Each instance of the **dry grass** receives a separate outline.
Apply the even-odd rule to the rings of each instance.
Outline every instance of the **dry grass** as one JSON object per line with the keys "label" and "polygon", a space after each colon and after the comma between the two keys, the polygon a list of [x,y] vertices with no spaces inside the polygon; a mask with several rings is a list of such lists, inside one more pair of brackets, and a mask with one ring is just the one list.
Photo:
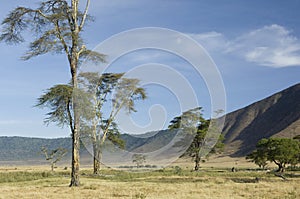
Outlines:
{"label": "dry grass", "polygon": [[78,188],[69,188],[68,185],[69,179],[65,178],[55,178],[44,180],[40,180],[22,183],[6,184],[1,184],[0,189],[1,193],[0,198],[74,198],[101,198],[105,199],[112,198],[158,198],[177,199],[187,198],[194,199],[203,198],[299,198],[300,194],[298,190],[299,180],[282,181],[278,179],[271,182],[266,181],[257,183],[240,183],[230,180],[218,177],[214,178],[204,178],[185,180],[181,183],[181,178],[173,178],[169,178],[157,179],[154,181],[149,180],[132,182],[119,182],[100,179],[94,179],[82,178],[82,186]]}
{"label": "dry grass", "polygon": [[[248,171],[242,169],[248,166],[254,168],[253,164],[246,162],[242,159],[233,161],[225,158],[226,159],[212,159],[207,163],[203,164],[204,168],[199,172],[189,172],[193,165],[182,160],[176,163],[183,169],[173,168],[147,173],[130,173],[122,171],[104,170],[102,176],[97,177],[91,176],[91,170],[82,170],[81,183],[81,187],[71,188],[68,187],[69,179],[68,171],[64,171],[62,167],[58,168],[54,174],[49,173],[49,167],[0,167],[0,199],[13,198],[26,198],[30,199],[35,198],[99,198],[107,199],[111,198],[128,199],[141,199],[145,198],[150,199],[178,199],[223,198],[221,199],[231,198],[235,199],[242,198],[300,198],[300,192],[298,188],[300,183],[300,173],[296,173],[297,177],[290,177],[285,181],[280,178],[262,171]],[[24,179],[20,181],[19,178],[9,181],[1,180],[1,175],[11,177],[20,175],[24,175]],[[236,166],[242,170],[235,173],[230,172],[231,166]],[[257,183],[256,176],[259,180]]]}

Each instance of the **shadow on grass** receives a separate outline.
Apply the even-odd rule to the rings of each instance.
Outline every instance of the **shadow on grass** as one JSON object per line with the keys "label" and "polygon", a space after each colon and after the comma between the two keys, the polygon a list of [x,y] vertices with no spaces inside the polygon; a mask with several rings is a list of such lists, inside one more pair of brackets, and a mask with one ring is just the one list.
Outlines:
{"label": "shadow on grass", "polygon": [[231,178],[232,181],[236,183],[259,183],[257,182],[261,181],[261,179],[257,177],[253,178]]}

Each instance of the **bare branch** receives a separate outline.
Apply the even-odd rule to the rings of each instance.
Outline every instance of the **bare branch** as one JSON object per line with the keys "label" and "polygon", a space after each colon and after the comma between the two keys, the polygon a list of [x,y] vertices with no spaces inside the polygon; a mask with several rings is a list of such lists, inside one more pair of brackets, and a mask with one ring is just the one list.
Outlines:
{"label": "bare branch", "polygon": [[50,18],[46,15],[40,10],[35,10],[35,12],[36,12],[46,19],[48,19]]}
{"label": "bare branch", "polygon": [[78,0],[72,0],[71,6],[72,8],[72,17],[73,27],[72,31],[74,31],[78,33],[77,30],[78,32],[78,24],[77,20],[78,12]]}
{"label": "bare branch", "polygon": [[64,38],[62,35],[60,25],[59,27],[59,23],[57,19],[55,23],[55,29],[56,27],[57,34],[56,34],[58,39],[59,39],[63,46],[65,52],[69,59],[70,57],[70,55],[68,47]]}
{"label": "bare branch", "polygon": [[79,55],[86,50],[86,46],[84,45],[82,45],[78,53]]}
{"label": "bare branch", "polygon": [[81,31],[84,25],[87,15],[90,3],[90,0],[87,0],[85,10],[83,14],[83,16],[79,27],[79,31]]}

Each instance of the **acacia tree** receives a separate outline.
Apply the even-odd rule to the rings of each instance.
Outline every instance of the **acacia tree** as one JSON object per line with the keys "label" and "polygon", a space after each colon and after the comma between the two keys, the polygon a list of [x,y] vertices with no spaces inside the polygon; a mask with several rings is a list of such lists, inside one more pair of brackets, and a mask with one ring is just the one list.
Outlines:
{"label": "acacia tree", "polygon": [[260,167],[260,168],[265,169],[268,164],[267,161],[268,161],[267,154],[267,153],[261,150],[254,150],[254,151],[246,156],[247,161],[248,159],[252,162],[253,162]]}
{"label": "acacia tree", "polygon": [[132,162],[136,164],[137,166],[137,168],[143,167],[142,166],[146,161],[146,156],[142,154],[133,154],[132,158]]}
{"label": "acacia tree", "polygon": [[[202,156],[202,150],[206,151],[203,149],[208,146],[205,145],[208,145],[209,150],[207,155],[205,156],[208,157],[212,154],[221,152],[222,151],[224,147],[224,143],[223,142],[224,138],[223,135],[216,134],[217,138],[211,138],[207,136],[208,131],[210,126],[212,122],[211,120],[207,120],[202,118],[200,118],[200,124],[198,125],[196,134],[190,146],[187,151],[187,154],[194,159],[195,165],[194,170],[197,171],[200,169],[200,164]],[[210,147],[210,142],[215,145],[211,149]],[[215,132],[211,132],[212,135]],[[215,142],[216,139],[216,144]]]}
{"label": "acacia tree", "polygon": [[[184,154],[189,156],[193,158],[195,165],[194,170],[197,171],[199,170],[202,156],[201,151],[205,146],[211,142],[216,145],[212,148],[210,148],[210,154],[215,153],[221,151],[224,145],[222,142],[224,138],[223,137],[222,135],[217,134],[217,138],[211,138],[212,140],[208,139],[207,137],[207,133],[212,120],[208,120],[204,118],[201,112],[202,108],[198,107],[199,108],[192,109],[185,112],[180,116],[174,118],[170,123],[169,128],[172,129],[181,128],[185,129],[185,132],[185,133],[189,133],[192,131],[187,131],[186,129],[190,128],[194,128],[190,125],[192,124],[196,124],[196,130],[193,134],[193,139],[187,150]],[[215,143],[214,139],[217,139],[217,142]],[[192,123],[188,122],[190,121],[195,121]],[[194,122],[197,121],[197,123]],[[185,122],[182,121],[184,120]]]}
{"label": "acacia tree", "polygon": [[264,138],[258,142],[256,146],[256,150],[247,156],[254,161],[257,164],[255,160],[258,159],[265,159],[265,156],[266,157],[268,161],[273,162],[278,166],[277,172],[284,172],[285,168],[287,164],[291,164],[292,165],[299,162],[300,144],[297,140],[290,139],[286,138],[272,138],[266,139]]}
{"label": "acacia tree", "polygon": [[[106,139],[110,140],[114,144],[122,148],[125,146],[124,141],[120,139],[120,134],[114,120],[121,109],[126,109],[128,113],[135,112],[135,101],[139,100],[143,100],[147,98],[144,88],[139,87],[139,80],[132,78],[123,78],[124,73],[107,73],[101,74],[88,72],[79,74],[80,85],[89,93],[93,96],[91,100],[93,109],[90,121],[86,121],[85,123],[90,131],[90,136],[92,141],[94,157],[94,174],[99,174],[100,169],[103,147]],[[110,109],[107,110],[105,115],[103,109],[108,107],[108,105],[112,105]]]}
{"label": "acacia tree", "polygon": [[[90,0],[86,0],[85,8],[83,12],[79,10],[79,0],[45,0],[35,9],[23,7],[18,7],[11,11],[2,23],[2,33],[0,36],[0,41],[4,41],[9,44],[14,44],[24,42],[24,39],[22,33],[27,30],[31,33],[34,39],[30,44],[28,52],[22,57],[25,61],[33,57],[49,53],[61,53],[66,55],[71,74],[72,82],[72,87],[76,89],[78,87],[77,72],[80,60],[87,58],[93,61],[104,61],[104,55],[88,50],[84,44],[81,34],[87,21],[92,18],[88,14]],[[79,150],[80,146],[79,137],[79,129],[80,115],[77,111],[76,101],[73,99],[73,114],[74,118],[72,126],[70,125],[72,137],[72,164],[71,181],[70,186],[77,186],[80,184],[79,177],[79,169],[80,165],[79,158]]]}
{"label": "acacia tree", "polygon": [[41,148],[41,153],[45,156],[46,160],[50,162],[51,168],[52,173],[54,170],[54,168],[57,162],[59,162],[65,155],[68,151],[66,151],[68,150],[60,147],[56,149],[54,149],[50,151],[44,146],[42,147]]}
{"label": "acacia tree", "polygon": [[[91,119],[92,123],[89,125],[84,124],[83,129],[81,132],[82,140],[84,144],[88,144],[92,143],[93,151],[93,171],[94,175],[96,175],[100,174],[101,163],[102,155],[102,150],[104,143],[101,146],[100,143],[102,134],[101,133],[103,128],[105,128],[106,127],[95,124],[93,126],[93,122],[94,118]],[[123,149],[125,148],[125,142],[122,138],[121,140],[121,135],[117,125],[115,122],[111,122],[110,129],[109,127],[107,133],[107,137],[106,139],[110,141],[113,145]],[[107,121],[102,121],[103,123],[107,123]],[[109,144],[106,145],[109,146]]]}

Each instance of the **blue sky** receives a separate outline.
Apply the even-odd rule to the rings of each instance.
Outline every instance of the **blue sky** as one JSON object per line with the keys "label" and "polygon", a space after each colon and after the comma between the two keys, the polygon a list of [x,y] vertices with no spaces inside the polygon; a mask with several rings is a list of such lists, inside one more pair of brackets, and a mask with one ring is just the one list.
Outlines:
{"label": "blue sky", "polygon": [[[95,17],[95,21],[87,26],[84,34],[87,44],[90,48],[96,47],[99,43],[115,34],[134,28],[153,27],[167,28],[184,33],[198,42],[205,48],[215,63],[222,77],[226,94],[227,112],[238,109],[264,98],[299,82],[300,68],[300,18],[299,13],[300,1],[294,0],[284,1],[278,0],[250,1],[242,0],[212,1],[192,0],[154,0],[150,1],[142,0],[121,0],[107,1],[102,0],[91,2],[90,14]],[[48,126],[43,125],[43,119],[47,110],[41,110],[33,107],[36,102],[36,98],[40,96],[44,90],[56,84],[68,82],[70,76],[66,58],[62,55],[44,55],[24,62],[19,59],[26,50],[28,43],[15,46],[8,46],[4,43],[0,43],[1,60],[0,69],[0,94],[1,98],[0,109],[0,136],[63,137],[70,135],[68,128],[61,129],[52,124]],[[124,72],[137,65],[155,62],[177,68],[181,65],[181,73],[188,79],[197,93],[200,105],[209,113],[210,101],[204,80],[199,77],[191,75],[191,71],[185,71],[183,66],[189,67],[185,61],[168,53],[151,50],[145,50],[140,52],[134,52],[118,60],[112,65],[115,69]],[[149,98],[145,103],[138,104],[138,108],[147,107],[131,117],[138,120],[139,125],[146,125],[152,120],[148,116],[148,108],[157,109],[156,116],[165,115],[166,122],[177,114],[178,106],[171,92],[165,92],[162,87],[148,86]],[[10,10],[18,6],[25,6],[34,7],[38,1],[32,1],[20,0],[16,1],[2,0],[0,10],[0,19],[4,18]],[[125,63],[129,65],[127,69],[117,67]],[[158,97],[152,90],[162,94]],[[26,38],[30,41],[30,37]]]}

